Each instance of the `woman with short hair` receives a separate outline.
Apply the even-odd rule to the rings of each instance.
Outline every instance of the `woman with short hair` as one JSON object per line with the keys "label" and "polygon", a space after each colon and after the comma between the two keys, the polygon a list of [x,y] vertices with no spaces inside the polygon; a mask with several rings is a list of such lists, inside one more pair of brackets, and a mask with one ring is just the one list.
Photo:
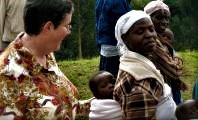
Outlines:
{"label": "woman with short hair", "polygon": [[61,71],[58,66],[54,57],[53,52],[59,50],[61,44],[65,37],[69,36],[71,32],[71,22],[73,11],[73,5],[72,1],[68,0],[27,0],[24,10],[24,20],[25,32],[20,33],[17,37],[0,56],[0,119],[9,120],[57,120],[55,119],[64,120],[69,120],[74,119],[76,110],[83,112],[77,109],[82,108],[78,102],[78,90],[73,84]]}

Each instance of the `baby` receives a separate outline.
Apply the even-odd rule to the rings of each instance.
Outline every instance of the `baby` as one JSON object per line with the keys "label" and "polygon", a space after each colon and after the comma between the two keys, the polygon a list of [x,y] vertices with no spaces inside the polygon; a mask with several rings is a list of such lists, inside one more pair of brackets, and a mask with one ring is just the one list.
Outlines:
{"label": "baby", "polygon": [[179,104],[176,110],[176,116],[178,120],[190,120],[188,119],[194,120],[198,120],[198,100],[189,100],[185,102],[180,104],[180,106]]}
{"label": "baby", "polygon": [[170,30],[172,29],[166,28],[165,30],[161,35],[162,38],[166,41],[172,45],[174,38],[174,33]]}
{"label": "baby", "polygon": [[112,74],[106,71],[100,71],[94,75],[90,80],[89,82],[89,86],[92,92],[96,99],[93,99],[91,103],[90,111],[89,116],[89,120],[122,120],[122,116],[120,104],[113,100],[113,94],[115,79]]}

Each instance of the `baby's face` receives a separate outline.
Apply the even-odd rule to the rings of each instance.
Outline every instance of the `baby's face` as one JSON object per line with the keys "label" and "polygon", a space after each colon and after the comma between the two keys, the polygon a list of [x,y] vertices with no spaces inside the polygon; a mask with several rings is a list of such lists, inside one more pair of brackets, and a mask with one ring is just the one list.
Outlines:
{"label": "baby's face", "polygon": [[172,43],[174,39],[174,36],[172,32],[167,30],[165,32],[161,33],[160,37],[165,41],[169,41],[167,42]]}
{"label": "baby's face", "polygon": [[110,74],[105,72],[106,73],[101,74],[100,77],[98,84],[98,88],[97,88],[99,96],[101,96],[100,100],[101,99],[112,99],[113,97],[113,92],[114,88],[115,80],[113,76],[113,75]]}
{"label": "baby's face", "polygon": [[163,40],[164,38],[164,40],[172,43],[172,36],[171,35],[167,33],[163,33],[161,36]]}
{"label": "baby's face", "polygon": [[177,112],[176,112],[179,116],[183,116],[181,117],[183,118],[189,119],[198,118],[198,101],[194,100],[190,100],[188,101],[183,103],[177,107]]}

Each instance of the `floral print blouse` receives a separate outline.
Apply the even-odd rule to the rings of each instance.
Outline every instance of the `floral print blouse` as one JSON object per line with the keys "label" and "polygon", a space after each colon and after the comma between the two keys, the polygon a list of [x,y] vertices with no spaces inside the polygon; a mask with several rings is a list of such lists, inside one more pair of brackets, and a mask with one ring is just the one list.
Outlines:
{"label": "floral print blouse", "polygon": [[53,55],[54,54],[46,55],[47,61],[47,68],[45,68],[36,62],[35,57],[29,52],[27,48],[23,47],[22,43],[20,41],[20,35],[16,40],[12,42],[6,50],[1,54],[0,59],[0,119],[11,120],[52,120],[56,119],[63,120],[67,120],[74,119],[74,114],[78,111],[83,112],[82,109],[89,109],[89,103],[85,104],[85,108],[81,107],[77,99],[78,97],[78,92],[76,88],[59,69]]}

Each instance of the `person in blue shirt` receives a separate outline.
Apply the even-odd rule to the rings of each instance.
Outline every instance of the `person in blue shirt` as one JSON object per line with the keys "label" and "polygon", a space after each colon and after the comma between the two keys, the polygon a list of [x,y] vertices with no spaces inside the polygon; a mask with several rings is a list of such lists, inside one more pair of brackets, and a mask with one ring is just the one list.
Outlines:
{"label": "person in blue shirt", "polygon": [[193,87],[192,94],[192,98],[198,100],[198,76],[197,79],[196,79],[194,84]]}
{"label": "person in blue shirt", "polygon": [[132,0],[96,0],[96,9],[95,7],[96,15],[96,41],[100,55],[100,61],[99,70],[105,70],[111,73],[116,77],[118,72],[119,65],[119,61],[120,55],[119,51],[117,48],[117,41],[115,38],[115,25],[120,16],[121,16],[132,9],[130,2]]}

